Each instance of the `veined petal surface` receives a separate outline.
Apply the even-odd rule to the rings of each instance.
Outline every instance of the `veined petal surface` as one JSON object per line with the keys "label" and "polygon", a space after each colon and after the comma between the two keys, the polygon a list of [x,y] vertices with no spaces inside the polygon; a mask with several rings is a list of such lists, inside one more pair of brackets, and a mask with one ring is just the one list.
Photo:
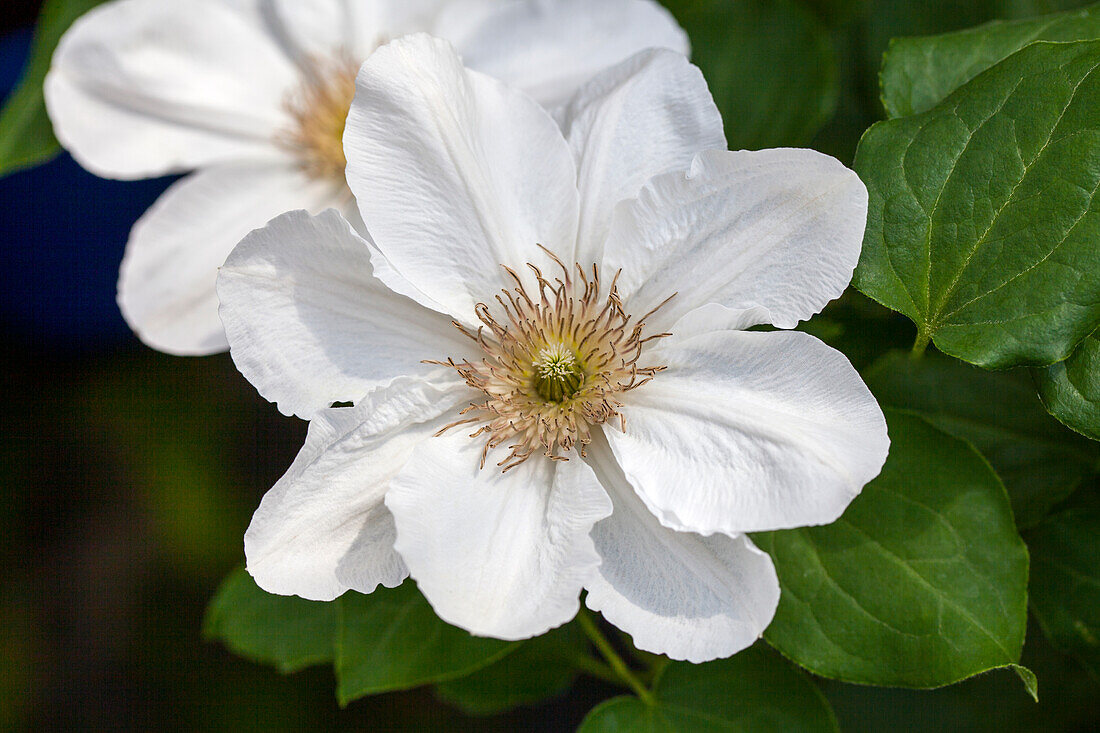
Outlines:
{"label": "veined petal surface", "polygon": [[269,34],[231,6],[217,0],[166,2],[159,0],[118,0],[101,5],[80,18],[60,41],[45,83],[45,100],[59,140],[87,170],[108,178],[141,178],[188,170],[213,163],[278,156],[279,152],[271,140],[290,123],[281,103],[297,80],[297,68]]}
{"label": "veined petal surface", "polygon": [[637,648],[696,663],[729,656],[755,643],[772,619],[780,596],[776,572],[769,557],[755,547],[745,534],[734,537],[718,534],[708,537],[672,530],[661,525],[633,491],[602,436],[590,447],[588,460],[614,504],[614,514],[596,524],[591,536],[602,559],[597,575],[587,584],[586,606],[601,612],[608,621],[631,635]]}
{"label": "veined petal surface", "polygon": [[477,24],[455,17],[469,12],[468,3],[459,2],[445,6],[435,26],[434,34],[453,40],[467,66],[502,80],[526,92],[547,107],[564,104],[581,85],[601,70],[618,63],[647,48],[667,48],[685,56],[689,50],[688,38],[668,11],[652,0],[514,0],[505,4],[474,3],[484,10]]}
{"label": "veined petal surface", "polygon": [[344,187],[308,179],[290,161],[266,163],[246,163],[218,166],[201,170],[173,184],[133,227],[120,271],[118,302],[127,323],[145,343],[161,351],[178,355],[203,355],[225,351],[228,346],[218,312],[216,288],[217,270],[242,237],[288,209],[305,208],[314,211],[349,203],[350,195]]}
{"label": "veined petal surface", "polygon": [[404,466],[416,445],[430,438],[446,419],[445,414],[464,398],[460,382],[442,377],[434,380],[402,379],[371,393],[355,408],[329,408],[311,420],[305,445],[285,475],[264,497],[244,537],[247,568],[259,586],[272,593],[299,596],[314,600],[331,600],[350,588],[367,594],[379,585],[398,586],[408,574],[402,559],[394,552],[394,520],[382,502],[389,480]]}
{"label": "veined petal surface", "polygon": [[266,15],[275,33],[285,39],[292,52],[300,58],[309,56],[330,55],[338,51],[348,52],[360,60],[365,60],[376,47],[404,34],[429,29],[445,0],[232,0],[238,3],[258,5]]}
{"label": "veined petal surface", "polygon": [[617,207],[604,255],[605,271],[623,270],[618,285],[632,312],[645,312],[675,292],[677,296],[650,322],[656,330],[664,330],[688,311],[711,302],[737,310],[759,307],[769,310],[774,325],[789,329],[820,311],[829,301],[839,297],[850,282],[859,254],[867,218],[867,190],[856,174],[829,156],[807,149],[776,149],[759,151],[711,151],[699,154],[686,173],[672,173],[651,179],[635,200],[624,202]]}
{"label": "veined petal surface", "polygon": [[503,474],[491,458],[484,469],[479,468],[482,443],[467,436],[468,430],[457,429],[419,445],[401,473],[392,480],[385,500],[397,523],[397,549],[424,594],[442,619],[478,635],[512,640],[533,637],[570,620],[578,612],[580,592],[600,562],[589,534],[594,524],[611,513],[611,502],[590,468],[581,460],[549,461],[537,456]]}
{"label": "veined petal surface", "polygon": [[687,169],[698,152],[713,149],[726,150],[722,119],[699,69],[691,65],[683,55],[667,50],[647,50],[601,73],[584,86],[558,116],[576,160],[581,207],[576,261],[583,264],[600,263],[616,205],[637,195],[647,181],[657,175]]}
{"label": "veined petal surface", "polygon": [[718,331],[665,340],[650,358],[670,367],[648,384],[631,394],[626,408],[626,431],[604,430],[619,464],[643,501],[666,527],[708,535],[717,532],[732,535],[834,522],[867,482],[880,473],[889,445],[885,420],[877,403],[845,356],[802,332]]}
{"label": "veined petal surface", "polygon": [[336,401],[357,401],[370,390],[401,376],[423,375],[439,369],[421,362],[465,353],[472,342],[461,336],[448,319],[390,290],[372,274],[369,246],[339,213],[331,209],[313,218],[303,211],[288,212],[245,238],[229,256],[218,277],[221,314],[235,364],[264,397],[276,403],[282,412],[307,418]]}
{"label": "veined petal surface", "polygon": [[348,162],[347,177],[373,241],[396,271],[419,290],[421,303],[470,322],[477,302],[488,302],[505,284],[501,264],[521,270],[526,262],[545,262],[538,244],[569,257],[575,239],[578,211],[575,167],[567,145],[552,117],[532,99],[486,76],[465,70],[453,48],[447,43],[419,33],[399,39],[377,50],[359,72],[357,95],[348,119],[345,146]]}

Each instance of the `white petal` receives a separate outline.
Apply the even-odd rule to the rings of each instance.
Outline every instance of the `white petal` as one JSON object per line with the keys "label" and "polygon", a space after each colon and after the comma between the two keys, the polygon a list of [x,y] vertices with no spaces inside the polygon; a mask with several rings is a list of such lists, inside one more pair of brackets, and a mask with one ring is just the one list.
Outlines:
{"label": "white petal", "polygon": [[671,329],[677,338],[684,338],[700,334],[723,330],[747,330],[755,326],[771,323],[773,316],[767,309],[759,307],[736,309],[714,303],[710,303],[690,311],[675,321]]}
{"label": "white petal", "polygon": [[589,533],[595,523],[611,513],[611,503],[589,467],[577,459],[557,463],[537,456],[504,474],[491,463],[479,470],[481,441],[469,438],[466,430],[455,430],[419,445],[403,471],[393,480],[385,501],[398,525],[396,546],[422,591],[442,619],[478,635],[514,640],[535,636],[570,620],[578,610],[580,592],[599,562]]}
{"label": "white petal", "polygon": [[524,90],[547,107],[565,103],[578,88],[598,72],[648,48],[665,48],[687,55],[689,48],[688,38],[667,10],[651,0],[520,0],[489,7],[496,12],[484,13],[476,27],[467,22],[462,32],[450,20],[459,8],[468,13],[461,3],[440,18],[437,34],[453,39],[467,65]]}
{"label": "white petal", "polygon": [[643,501],[665,526],[687,532],[736,534],[834,522],[867,482],[880,473],[889,445],[884,417],[875,399],[845,357],[808,334],[797,332],[749,332],[723,331],[667,340],[647,358],[670,368],[628,397],[625,432],[605,431],[617,459]]}
{"label": "white petal", "polygon": [[396,40],[375,52],[359,72],[357,96],[348,119],[345,144],[348,160],[347,177],[372,238],[398,273],[420,290],[422,304],[470,321],[475,304],[492,299],[503,285],[501,263],[522,270],[524,263],[541,261],[538,243],[570,256],[575,238],[578,206],[575,168],[567,145],[556,124],[534,101],[490,78],[464,69],[450,44],[421,34]]}
{"label": "white petal", "polygon": [[236,366],[264,397],[276,403],[282,412],[307,417],[339,400],[357,402],[364,393],[399,376],[423,375],[439,368],[421,363],[426,359],[462,358],[472,344],[453,327],[448,319],[387,288],[372,273],[369,246],[335,210],[329,210],[313,218],[303,211],[288,212],[245,237],[222,266],[217,284],[223,322]]}
{"label": "white petal", "polygon": [[[507,4],[499,0],[438,0],[436,10],[431,14],[429,23],[423,30],[436,37],[447,40],[454,44],[461,44],[463,40],[473,35]],[[506,0],[511,3],[517,0]],[[401,0],[391,0],[395,2],[401,2]]]}
{"label": "white petal", "polygon": [[289,122],[281,107],[285,93],[296,83],[298,71],[263,27],[248,22],[249,16],[215,0],[190,0],[186,3],[157,0],[119,0],[101,5],[80,18],[61,39],[45,83],[46,102],[58,139],[86,169],[105,177],[138,178],[191,169],[216,162],[278,155],[271,138]]}
{"label": "white petal", "polygon": [[314,600],[331,600],[350,588],[367,594],[380,584],[393,588],[409,574],[393,546],[395,534],[392,516],[382,502],[389,480],[402,468],[416,445],[429,437],[451,418],[445,414],[464,397],[460,382],[440,378],[433,383],[406,378],[373,392],[358,407],[327,409],[311,421],[305,445],[285,475],[264,496],[244,537],[247,568],[262,589],[282,595],[295,595]]}
{"label": "white petal", "polygon": [[288,209],[305,208],[318,211],[350,198],[349,191],[308,179],[289,163],[224,165],[203,170],[174,183],[133,227],[121,267],[119,285],[119,306],[129,325],[145,343],[161,351],[179,355],[200,355],[226,351],[227,345],[219,317],[215,285],[218,268],[243,236]]}
{"label": "white petal", "polygon": [[376,47],[406,33],[428,30],[442,0],[299,0],[260,0],[275,33],[284,38],[293,55],[300,59],[323,56],[331,56],[338,52],[350,53],[360,61],[365,60]]}
{"label": "white petal", "polygon": [[636,495],[601,435],[589,448],[589,462],[615,505],[612,516],[599,522],[591,533],[602,560],[597,576],[589,582],[586,606],[602,612],[606,619],[631,635],[637,648],[696,663],[729,656],[753,644],[772,620],[781,591],[771,559],[755,547],[745,534],[733,537],[717,534],[707,537],[663,528]]}
{"label": "white petal", "polygon": [[616,211],[603,262],[608,271],[624,269],[618,285],[632,312],[643,313],[672,294],[678,294],[650,325],[662,331],[680,316],[701,305],[715,303],[734,309],[761,307],[770,311],[775,325],[788,328],[813,315],[844,291],[857,264],[866,222],[868,192],[856,174],[831,157],[810,150],[780,149],[751,152],[710,151],[697,157],[688,173],[662,175],[647,183],[636,200],[622,203]]}
{"label": "white petal", "polygon": [[261,8],[274,33],[284,41],[284,45],[296,59],[332,57],[337,51],[357,52],[356,38],[358,29],[353,21],[351,4],[345,0],[251,0]]}
{"label": "white petal", "polygon": [[[445,8],[459,4],[454,0],[375,0],[369,3],[350,3],[358,31],[360,42],[358,46],[372,52],[378,42],[384,43],[407,34],[419,32],[430,32],[435,25],[436,19]],[[370,46],[365,46],[364,42],[370,42]],[[498,0],[489,0],[494,4]],[[437,33],[432,34],[446,38]]]}
{"label": "white petal", "polygon": [[726,148],[722,120],[700,71],[677,52],[649,49],[598,75],[580,90],[560,116],[577,164],[581,206],[577,261],[581,263],[600,263],[615,206],[625,199],[634,198],[649,179],[666,172],[687,170],[697,152]]}

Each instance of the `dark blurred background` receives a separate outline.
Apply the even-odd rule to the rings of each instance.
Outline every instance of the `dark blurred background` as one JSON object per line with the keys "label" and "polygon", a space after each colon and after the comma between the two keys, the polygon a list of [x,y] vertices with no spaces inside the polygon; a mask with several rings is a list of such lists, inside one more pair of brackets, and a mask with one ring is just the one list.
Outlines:
{"label": "dark blurred background", "polygon": [[[466,719],[422,691],[379,696],[337,709],[332,674],[322,667],[287,677],[237,658],[201,638],[202,611],[221,578],[242,560],[242,534],[260,497],[290,463],[305,433],[304,423],[282,417],[239,376],[227,356],[193,359],[165,357],[144,347],[131,336],[115,306],[115,280],[129,227],[170,181],[125,183],[97,180],[64,156],[44,166],[0,179],[0,323],[6,343],[0,353],[5,404],[2,444],[3,516],[0,545],[0,730],[124,729],[269,730],[316,728],[395,730],[571,730],[597,701],[615,691],[584,679],[565,698],[495,718]],[[846,730],[1017,730],[1080,731],[1100,729],[1096,683],[1085,677],[1076,663],[1053,652],[1033,629],[1023,661],[1039,674],[1042,703],[1033,705],[1012,673],[1001,671],[936,693],[886,690],[822,683]],[[842,76],[839,111],[813,144],[850,162],[859,133],[878,116],[877,97],[863,61],[878,58],[889,36],[947,30],[987,19],[969,2],[932,23],[915,2],[806,0],[832,32]],[[27,54],[39,2],[5,0],[0,13],[0,97],[17,82]]]}

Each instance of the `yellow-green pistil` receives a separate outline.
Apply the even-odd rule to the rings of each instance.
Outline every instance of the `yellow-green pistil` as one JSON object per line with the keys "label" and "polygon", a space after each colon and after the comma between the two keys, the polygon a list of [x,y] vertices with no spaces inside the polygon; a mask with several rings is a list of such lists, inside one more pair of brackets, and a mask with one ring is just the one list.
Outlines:
{"label": "yellow-green pistil", "polygon": [[538,395],[548,402],[560,403],[575,396],[580,390],[586,375],[577,362],[576,357],[567,347],[560,345],[541,350],[533,366],[535,370],[534,384]]}

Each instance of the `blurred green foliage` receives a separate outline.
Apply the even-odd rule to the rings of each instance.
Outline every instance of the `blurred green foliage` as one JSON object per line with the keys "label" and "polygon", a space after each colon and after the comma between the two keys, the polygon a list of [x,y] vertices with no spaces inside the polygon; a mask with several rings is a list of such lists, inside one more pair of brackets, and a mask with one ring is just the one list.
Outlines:
{"label": "blurred green foliage", "polygon": [[1037,396],[1031,379],[1025,370],[988,372],[933,352],[920,359],[911,359],[908,353],[889,352],[863,373],[869,387],[883,405],[914,411],[945,432],[971,442],[992,465],[1008,490],[1018,528],[1025,529],[1041,520],[1053,507],[1068,497],[1095,472],[1100,455],[1100,444],[1088,441],[1050,419]]}
{"label": "blurred green foliage", "polygon": [[27,167],[45,162],[57,154],[60,148],[48,119],[42,91],[42,84],[48,70],[53,52],[62,35],[75,19],[104,0],[46,0],[36,30],[34,44],[29,62],[20,85],[12,95],[6,99],[0,113],[0,176]]}
{"label": "blurred green foliage", "polygon": [[792,0],[669,0],[668,4],[693,41],[692,60],[702,69],[726,125],[727,140],[731,149],[753,149],[806,144],[836,109],[838,90],[836,60],[832,43],[823,25],[807,10]]}
{"label": "blurred green foliage", "polygon": [[1037,620],[1056,647],[1076,657],[1096,680],[1100,683],[1100,568],[1097,563],[1096,549],[1100,544],[1100,502],[1097,497],[1090,497],[1088,502],[1080,502],[1050,516],[1026,535],[1032,555],[1031,600]]}

